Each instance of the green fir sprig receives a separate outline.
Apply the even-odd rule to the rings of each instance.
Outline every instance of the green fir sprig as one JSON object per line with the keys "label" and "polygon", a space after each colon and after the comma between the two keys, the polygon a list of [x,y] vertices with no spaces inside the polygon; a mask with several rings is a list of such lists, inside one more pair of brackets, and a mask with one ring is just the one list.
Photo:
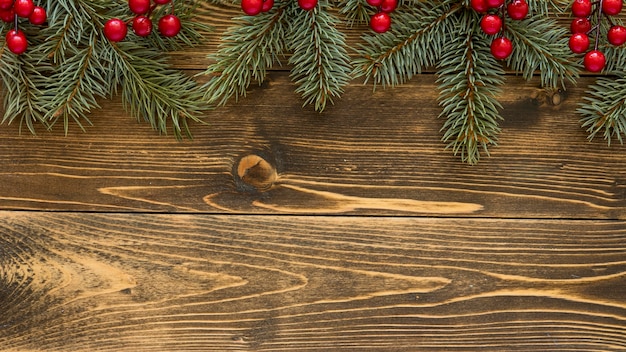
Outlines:
{"label": "green fir sprig", "polygon": [[[188,120],[200,121],[201,113],[208,108],[202,101],[202,92],[194,80],[180,71],[172,69],[166,61],[165,51],[177,49],[183,44],[197,44],[209,26],[191,20],[197,4],[195,0],[176,0],[176,12],[184,27],[177,40],[159,38],[155,32],[148,38],[140,38],[130,31],[125,41],[118,43],[110,42],[103,34],[104,22],[113,17],[129,20],[134,16],[128,9],[127,1],[48,0],[39,2],[47,9],[48,22],[46,27],[35,27],[24,21],[19,24],[27,34],[30,46],[26,54],[18,56],[9,52],[2,39],[2,87],[5,100],[4,122],[10,122],[18,119],[34,133],[36,121],[49,128],[61,119],[67,133],[70,122],[76,122],[82,129],[86,124],[91,124],[89,113],[99,107],[99,100],[109,98],[121,91],[125,108],[134,117],[148,121],[159,133],[166,133],[171,129],[178,139],[184,134],[189,135]],[[6,31],[13,24],[5,24],[2,29]]]}
{"label": "green fir sprig", "polygon": [[295,92],[301,93],[305,104],[312,104],[317,111],[323,111],[328,103],[332,103],[334,97],[340,96],[350,79],[349,58],[344,34],[335,27],[339,21],[328,9],[328,3],[323,0],[312,11],[306,11],[299,8],[297,2],[287,0],[277,2],[271,11],[254,16],[242,16],[236,18],[237,24],[227,30],[217,52],[209,55],[208,59],[212,62],[204,73],[210,77],[205,86],[205,99],[212,104],[224,105],[231,97],[237,98],[245,95],[246,91],[253,80],[262,83],[266,77],[267,69],[282,63],[280,59],[291,53],[288,62],[291,66],[291,77],[298,87]]}
{"label": "green fir sprig", "polygon": [[480,159],[481,150],[488,154],[488,145],[496,144],[501,117],[498,110],[502,108],[497,99],[501,87],[504,83],[504,71],[501,65],[491,54],[488,40],[471,23],[475,21],[476,14],[466,12],[459,17],[458,22],[466,24],[462,29],[453,35],[449,35],[448,39],[443,47],[443,54],[438,64],[439,102],[442,108],[440,116],[446,119],[442,128],[444,133],[442,139],[455,154],[460,156],[462,161],[475,165]]}

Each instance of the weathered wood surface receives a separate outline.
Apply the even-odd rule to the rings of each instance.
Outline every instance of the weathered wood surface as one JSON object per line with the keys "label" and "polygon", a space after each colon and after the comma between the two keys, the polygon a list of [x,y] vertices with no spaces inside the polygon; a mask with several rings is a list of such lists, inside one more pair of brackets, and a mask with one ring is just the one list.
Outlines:
{"label": "weathered wood surface", "polygon": [[[208,126],[194,125],[195,140],[181,143],[169,136],[158,136],[144,124],[139,124],[125,114],[117,101],[105,102],[106,109],[93,114],[94,125],[84,133],[74,128],[66,138],[61,127],[51,133],[42,130],[38,136],[19,135],[17,125],[0,128],[0,208],[7,210],[139,211],[225,213],[386,214],[497,217],[626,219],[626,147],[617,145],[608,148],[602,139],[588,142],[574,111],[587,81],[559,96],[559,106],[533,82],[527,83],[513,76],[502,97],[505,119],[499,145],[476,167],[465,166],[442,144],[434,79],[429,74],[396,89],[372,92],[371,87],[354,83],[339,102],[323,114],[302,108],[286,73],[274,72],[265,86],[255,89],[239,103],[213,111],[207,117]],[[277,179],[260,193],[243,183],[236,171],[239,160],[249,154],[259,154],[276,167]]]}
{"label": "weathered wood surface", "polygon": [[[476,166],[464,165],[442,145],[434,76],[427,73],[396,89],[376,91],[354,82],[335,106],[320,114],[302,106],[286,71],[275,70],[261,87],[253,87],[247,98],[206,114],[207,125],[193,125],[195,140],[179,142],[127,117],[118,100],[102,101],[104,108],[91,114],[95,125],[82,132],[74,126],[67,137],[60,128],[32,136],[13,125],[0,128],[0,351],[531,351],[625,351],[626,339],[626,146],[607,147],[602,139],[588,142],[574,111],[592,77],[585,78],[565,92],[549,92],[511,75],[501,98],[504,108],[499,145]],[[236,6],[218,7],[205,3],[202,17],[217,28],[205,45],[175,54],[172,63],[181,69],[203,70],[219,36],[239,11]],[[359,28],[348,32],[350,44],[358,41]]]}
{"label": "weathered wood surface", "polygon": [[534,350],[549,351],[624,351],[626,347],[626,223],[615,221],[481,220],[410,218],[169,215],[0,212],[0,312],[0,345],[9,350],[86,351],[236,350],[275,351],[315,350],[458,351]]}

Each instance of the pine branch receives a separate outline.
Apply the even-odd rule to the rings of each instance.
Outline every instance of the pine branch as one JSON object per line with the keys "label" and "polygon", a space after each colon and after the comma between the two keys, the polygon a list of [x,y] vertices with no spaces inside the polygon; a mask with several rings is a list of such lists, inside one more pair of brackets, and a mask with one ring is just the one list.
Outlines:
{"label": "pine branch", "polygon": [[283,55],[286,46],[285,39],[288,33],[288,27],[287,18],[293,14],[287,14],[290,4],[276,4],[273,10],[254,16],[247,16],[237,17],[238,24],[228,29],[224,36],[217,52],[208,56],[211,63],[204,74],[212,77],[202,86],[205,90],[204,98],[211,104],[224,105],[233,94],[237,98],[245,95],[248,87],[253,79],[261,83],[265,80],[266,70],[276,63],[280,64],[279,57]]}
{"label": "pine branch", "polygon": [[[443,141],[448,143],[446,148],[451,148],[455,155],[460,154],[462,161],[475,165],[479,161],[481,149],[487,153],[489,144],[496,144],[498,134],[500,130],[497,120],[501,120],[498,110],[502,108],[496,97],[504,81],[503,77],[504,73],[500,63],[496,61],[490,53],[489,42],[482,34],[476,33],[475,26],[462,25],[460,31],[448,37],[443,47],[443,54],[439,65],[438,80],[440,92],[439,103],[443,108],[440,117],[445,117]],[[476,15],[465,13],[459,23],[475,23],[476,18],[468,18]]]}
{"label": "pine branch", "polygon": [[616,139],[623,145],[623,135],[626,135],[626,76],[623,74],[617,79],[605,77],[598,78],[596,84],[589,86],[586,97],[582,103],[580,103],[577,112],[582,115],[582,127],[586,129],[589,134],[589,140],[593,139],[597,135],[601,133],[610,146],[612,139]]}
{"label": "pine branch", "polygon": [[444,1],[443,5],[432,2],[425,2],[401,12],[394,13],[394,21],[391,29],[388,33],[362,36],[365,44],[361,44],[357,50],[357,55],[352,64],[354,68],[353,73],[354,77],[365,77],[366,82],[371,79],[375,85],[392,86],[404,83],[415,75],[421,73],[424,68],[435,66],[440,57],[446,35],[455,31],[456,23],[451,19],[453,15],[465,9],[460,2],[452,1]]}
{"label": "pine branch", "polygon": [[181,138],[183,131],[188,137],[192,137],[188,127],[188,120],[200,122],[199,115],[207,108],[202,102],[203,92],[192,78],[177,70],[171,70],[159,51],[133,42],[121,42],[113,46],[112,54],[110,58],[112,64],[109,79],[115,82],[114,77],[120,77],[121,91],[124,108],[137,118],[142,118],[150,123],[152,127],[162,133],[167,133],[169,127],[167,123],[171,122],[174,133],[177,138]]}
{"label": "pine branch", "polygon": [[555,21],[546,17],[536,16],[522,21],[508,21],[506,33],[513,42],[514,50],[512,55],[507,59],[507,63],[516,71],[522,72],[524,78],[530,80],[537,71],[541,78],[542,86],[554,88],[565,87],[565,80],[575,84],[580,71],[575,63],[575,58],[568,46],[568,40],[566,30],[558,25]]}
{"label": "pine branch", "polygon": [[339,97],[350,80],[350,59],[346,49],[345,36],[336,27],[338,19],[328,12],[328,6],[325,0],[321,0],[319,4],[312,11],[294,10],[295,14],[290,21],[290,30],[292,34],[289,38],[289,47],[293,54],[288,61],[293,67],[290,75],[298,87],[295,92],[301,93],[305,104],[313,104],[316,111],[323,111],[328,102],[333,103],[333,97]]}
{"label": "pine branch", "polygon": [[20,131],[23,124],[34,134],[35,130],[34,123],[39,122],[47,127],[47,121],[44,116],[45,109],[42,105],[40,97],[43,94],[39,88],[43,78],[42,73],[44,67],[37,65],[36,60],[27,54],[24,54],[19,56],[9,52],[4,42],[0,50],[0,60],[3,64],[0,67],[0,76],[2,79],[2,92],[4,104],[4,114],[2,120],[3,123],[11,123],[17,119],[20,119]]}
{"label": "pine branch", "polygon": [[375,11],[363,0],[339,0],[336,6],[339,10],[339,12],[345,19],[348,25],[352,26],[356,24],[364,24],[368,22],[370,17]]}

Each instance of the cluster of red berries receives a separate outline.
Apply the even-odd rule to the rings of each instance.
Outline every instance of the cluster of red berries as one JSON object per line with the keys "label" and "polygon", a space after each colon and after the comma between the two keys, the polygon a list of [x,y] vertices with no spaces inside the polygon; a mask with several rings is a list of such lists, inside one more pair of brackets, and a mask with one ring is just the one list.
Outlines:
{"label": "cluster of red berries", "polygon": [[[263,12],[267,12],[273,8],[274,4],[274,0],[241,0],[241,7],[244,13],[251,16],[255,16]],[[315,8],[318,4],[318,0],[298,0],[298,4],[300,8],[306,11],[309,11]]]}
{"label": "cluster of red berries", "polygon": [[6,44],[10,51],[18,55],[22,54],[27,50],[28,42],[25,33],[21,30],[18,27],[19,18],[27,18],[29,22],[35,25],[41,25],[45,23],[47,19],[47,14],[45,9],[40,6],[36,6],[32,0],[0,0],[0,19],[5,22],[14,23],[14,28],[8,31],[6,35]]}
{"label": "cluster of red berries", "polygon": [[[151,34],[153,26],[151,18],[152,13],[158,5],[164,5],[172,2],[172,13],[165,15],[158,20],[158,29],[160,34],[166,37],[174,37],[181,31],[181,20],[173,13],[174,9],[173,0],[128,0],[129,9],[136,15],[130,22],[133,32],[140,37],[145,37]],[[104,34],[111,42],[118,42],[124,40],[127,34],[127,23],[118,18],[114,18],[107,21],[104,26]]]}
{"label": "cluster of red berries", "polygon": [[522,20],[528,15],[529,7],[526,0],[512,0],[508,1],[502,0],[471,0],[471,7],[476,11],[484,14],[480,22],[480,26],[483,32],[489,35],[497,35],[492,41],[490,49],[493,56],[497,59],[501,60],[506,59],[512,53],[513,47],[511,40],[502,34],[506,15],[513,20]]}
{"label": "cluster of red berries", "polygon": [[[616,25],[612,23],[610,16],[618,15],[621,11],[623,6],[622,0],[602,0],[593,2],[590,0],[575,0],[570,8],[575,18],[572,21],[570,27],[572,35],[569,40],[569,47],[572,52],[578,54],[586,53],[584,57],[583,62],[585,69],[591,72],[599,72],[606,66],[606,58],[603,52],[598,48],[598,44],[601,28],[600,23],[601,15],[605,15],[611,25],[606,35],[609,43],[616,46],[620,46],[626,42],[626,28],[620,25]],[[589,36],[595,29],[595,44],[593,50],[588,51],[590,44],[590,40]]]}
{"label": "cluster of red berries", "polygon": [[369,5],[377,8],[377,12],[371,16],[370,21],[370,28],[377,33],[383,33],[389,30],[391,26],[391,19],[390,14],[396,9],[397,5],[397,0],[365,0]]}

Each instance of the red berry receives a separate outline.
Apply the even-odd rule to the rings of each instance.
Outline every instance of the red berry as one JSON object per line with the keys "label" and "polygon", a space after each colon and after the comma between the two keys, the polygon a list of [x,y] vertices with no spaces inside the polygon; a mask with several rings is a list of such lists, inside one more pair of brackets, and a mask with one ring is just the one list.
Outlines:
{"label": "red berry", "polygon": [[241,7],[244,13],[248,14],[246,15],[254,16],[258,14],[262,11],[263,5],[263,0],[241,0]]}
{"label": "red berry", "polygon": [[153,26],[151,20],[147,16],[141,15],[137,16],[133,19],[132,26],[134,33],[141,37],[145,37],[151,34]]}
{"label": "red berry", "polygon": [[32,24],[37,25],[41,25],[45,23],[47,19],[47,15],[45,10],[44,8],[36,5],[33,11],[29,17],[29,20]]}
{"label": "red berry", "polygon": [[590,43],[589,38],[586,33],[576,33],[571,36],[569,40],[569,46],[570,50],[574,53],[580,54],[581,53],[586,52],[589,47]]}
{"label": "red berry", "polygon": [[396,9],[397,5],[397,0],[382,0],[382,2],[380,6],[380,10],[384,12],[390,13],[394,11]]}
{"label": "red berry", "polygon": [[592,5],[591,0],[574,0],[574,2],[572,5],[572,13],[577,17],[586,17],[590,15],[592,10]]}
{"label": "red berry", "polygon": [[263,0],[262,9],[261,11],[263,12],[267,12],[271,10],[274,5],[274,0]]}
{"label": "red berry", "polygon": [[15,12],[19,17],[28,18],[31,14],[33,11],[35,7],[33,0],[15,0],[14,5],[13,3],[13,8]]}
{"label": "red berry", "polygon": [[381,0],[366,0],[366,1],[370,6],[377,7],[381,5],[383,1]]}
{"label": "red berry", "polygon": [[163,5],[168,3],[172,0],[154,0],[154,3],[158,5]]}
{"label": "red berry", "polygon": [[481,13],[486,12],[489,8],[487,4],[486,0],[471,0],[471,2],[470,6],[477,12]]}
{"label": "red berry", "polygon": [[602,3],[602,12],[608,15],[614,16],[619,14],[621,12],[623,4],[622,5],[622,0],[604,0]]}
{"label": "red berry", "polygon": [[317,6],[318,0],[298,0],[298,4],[300,8],[307,11],[311,10]]}
{"label": "red berry", "polygon": [[162,17],[159,21],[158,25],[159,31],[163,36],[168,37],[173,37],[177,35],[180,31],[182,26],[180,20],[177,16],[173,14],[169,14]]}
{"label": "red berry", "polygon": [[0,9],[4,10],[8,10],[12,8],[13,6],[13,0],[0,0]]}
{"label": "red berry", "polygon": [[624,26],[618,25],[614,25],[608,30],[607,34],[607,38],[610,44],[617,46],[619,46],[625,43],[626,43],[626,29]]}
{"label": "red berry", "polygon": [[10,51],[18,55],[19,55],[25,52],[28,46],[28,43],[25,34],[21,30],[17,30],[12,29],[7,32],[6,37],[6,43]]}
{"label": "red berry", "polygon": [[14,22],[15,14],[12,8],[8,9],[9,10],[0,9],[0,19],[5,22],[10,23]]}
{"label": "red berry", "polygon": [[486,34],[493,35],[497,34],[501,30],[502,26],[502,19],[498,16],[493,14],[489,14],[482,17],[480,24],[481,28]]}
{"label": "red berry", "polygon": [[508,4],[507,8],[507,12],[510,18],[514,20],[520,20],[524,19],[527,15],[529,11],[528,3],[524,0],[514,0]]}
{"label": "red berry", "polygon": [[391,26],[391,18],[388,13],[384,12],[379,12],[370,17],[370,28],[377,33],[383,33],[389,30]]}
{"label": "red berry", "polygon": [[505,0],[486,0],[486,3],[488,7],[492,8],[496,8],[501,6],[504,4]]}
{"label": "red berry", "polygon": [[497,59],[500,60],[506,59],[512,52],[513,48],[512,43],[508,38],[504,37],[498,37],[493,40],[490,47],[492,55]]}
{"label": "red berry", "polygon": [[591,29],[591,24],[588,18],[584,17],[578,17],[580,18],[576,18],[571,22],[570,29],[573,34],[578,33],[588,33]]}
{"label": "red berry", "polygon": [[116,18],[114,18],[107,21],[104,26],[104,34],[109,40],[113,42],[117,42],[122,41],[126,37],[127,31],[127,26],[125,22]]}
{"label": "red berry", "polygon": [[606,60],[604,55],[601,51],[597,50],[592,50],[585,55],[584,60],[584,65],[587,71],[592,72],[600,72],[604,67],[606,63]]}
{"label": "red berry", "polygon": [[150,10],[151,4],[150,0],[128,0],[128,5],[131,11],[136,14],[140,15],[145,14]]}

